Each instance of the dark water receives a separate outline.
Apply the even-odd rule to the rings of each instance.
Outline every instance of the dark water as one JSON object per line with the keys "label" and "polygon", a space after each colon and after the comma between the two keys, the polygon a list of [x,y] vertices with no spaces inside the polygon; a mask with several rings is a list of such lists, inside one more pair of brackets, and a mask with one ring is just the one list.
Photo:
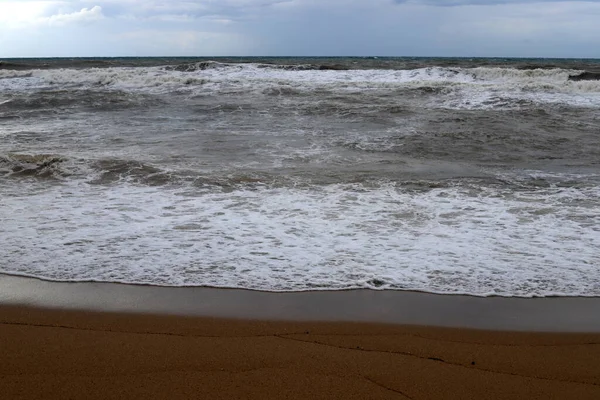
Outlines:
{"label": "dark water", "polygon": [[548,59],[383,58],[107,58],[98,59],[11,59],[0,63],[0,222],[5,228],[0,270],[63,280],[100,280],[176,285],[203,285],[275,290],[337,289],[364,287],[489,295],[600,295],[600,199],[600,101],[599,60]]}

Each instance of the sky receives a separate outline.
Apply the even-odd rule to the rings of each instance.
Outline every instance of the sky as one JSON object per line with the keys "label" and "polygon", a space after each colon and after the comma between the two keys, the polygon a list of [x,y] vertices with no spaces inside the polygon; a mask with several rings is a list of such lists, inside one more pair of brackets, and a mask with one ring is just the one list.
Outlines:
{"label": "sky", "polygon": [[165,56],[453,56],[476,57],[551,57],[600,58],[600,0],[576,1],[536,0],[195,0],[20,0],[0,0],[0,58],[22,57]]}

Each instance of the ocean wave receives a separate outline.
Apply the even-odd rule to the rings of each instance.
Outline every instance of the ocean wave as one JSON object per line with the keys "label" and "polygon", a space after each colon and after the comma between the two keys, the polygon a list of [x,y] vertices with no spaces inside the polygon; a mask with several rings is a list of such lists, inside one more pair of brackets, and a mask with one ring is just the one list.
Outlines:
{"label": "ocean wave", "polygon": [[591,80],[596,81],[600,80],[600,73],[592,72],[585,71],[576,75],[571,75],[569,76],[569,80],[574,81],[587,81]]}
{"label": "ocean wave", "polygon": [[219,174],[212,174],[201,171],[195,171],[184,168],[175,169],[171,168],[162,168],[149,162],[129,159],[109,158],[90,159],[67,157],[57,154],[32,154],[10,153],[5,155],[0,155],[0,177],[13,178],[58,179],[84,182],[96,186],[111,186],[123,184],[128,184],[149,187],[166,186],[185,188],[192,190],[208,190],[227,191],[242,188],[250,189],[254,187],[275,186],[284,185],[286,180],[279,175],[261,172],[239,171],[223,172]]}
{"label": "ocean wave", "polygon": [[[51,179],[65,181],[75,181],[95,186],[117,187],[123,185],[146,187],[180,188],[194,194],[246,190],[326,187],[333,184],[362,185],[370,190],[392,185],[403,190],[427,191],[444,188],[460,188],[477,193],[484,193],[490,190],[500,190],[508,193],[531,190],[565,188],[600,188],[600,175],[593,173],[546,173],[538,171],[516,171],[510,172],[476,168],[454,163],[440,161],[432,162],[416,161],[407,166],[397,165],[391,169],[389,175],[384,172],[386,162],[371,166],[377,173],[370,172],[366,169],[355,172],[346,172],[343,164],[337,165],[334,160],[329,160],[322,166],[299,167],[280,171],[229,167],[218,170],[199,170],[185,164],[165,166],[147,161],[112,157],[94,158],[68,157],[60,154],[32,153],[10,153],[0,156],[0,177],[17,179],[26,178],[41,180]],[[375,142],[371,145],[349,142],[344,146],[360,151],[395,152],[394,148],[381,148],[388,145]],[[282,158],[302,162],[302,154],[290,153]],[[310,159],[319,159],[321,152],[310,155]]]}
{"label": "ocean wave", "polygon": [[63,163],[67,160],[59,155],[49,154],[14,154],[0,155],[0,175],[18,177],[54,178],[64,177],[70,175],[69,168],[63,168]]}
{"label": "ocean wave", "polygon": [[156,67],[119,67],[68,69],[47,69],[22,71],[0,70],[0,90],[17,94],[64,90],[68,91],[125,92],[151,95],[220,96],[274,96],[285,97],[305,95],[320,97],[325,94],[348,96],[358,92],[361,96],[373,93],[378,96],[395,93],[401,96],[419,96],[414,99],[424,106],[454,109],[521,109],[531,104],[565,104],[577,107],[595,107],[600,105],[600,80],[572,80],[583,71],[564,69],[529,69],[486,67],[469,68],[459,67],[429,67],[417,69],[398,70],[388,69],[382,70],[322,68],[324,65],[270,65],[251,63],[225,63],[209,61],[205,62]]}
{"label": "ocean wave", "polygon": [[99,111],[116,110],[121,110],[134,107],[145,107],[150,105],[154,106],[161,103],[161,99],[151,98],[146,95],[138,93],[133,93],[121,90],[102,91],[100,90],[74,90],[63,89],[59,90],[45,90],[34,92],[16,93],[12,93],[12,98],[4,101],[0,101],[0,106],[4,105],[4,109],[20,114],[26,113],[29,117],[35,114],[54,113],[64,110],[70,110],[75,108]]}
{"label": "ocean wave", "polygon": [[29,64],[27,63],[12,62],[0,61],[0,70],[9,70],[14,71],[25,70],[38,69],[44,65]]}
{"label": "ocean wave", "polygon": [[328,71],[332,70],[337,71],[347,70],[352,69],[339,64],[275,64],[253,63],[229,63],[214,61],[201,61],[203,62],[187,63],[164,66],[165,71],[192,72],[203,71],[209,69],[242,69],[248,65],[254,66],[261,69],[267,69],[291,71]]}
{"label": "ocean wave", "polygon": [[145,162],[130,160],[114,159],[101,159],[90,162],[93,172],[88,182],[92,184],[110,184],[118,182],[126,182],[150,186],[161,186],[178,183],[182,179],[175,174]]}
{"label": "ocean wave", "polygon": [[[356,288],[416,290],[444,293],[466,293],[474,295],[535,296],[569,295],[600,296],[598,215],[598,188],[543,189],[518,192],[493,188],[484,193],[461,187],[440,187],[422,191],[405,190],[392,184],[373,187],[362,184],[337,184],[320,187],[244,189],[225,193],[217,191],[193,195],[185,191],[125,184],[108,191],[93,185],[72,185],[67,190],[55,186],[43,191],[5,197],[4,206],[21,212],[3,216],[4,241],[5,261],[1,271],[67,281],[90,280],[177,286],[215,286],[277,291],[298,291],[319,288],[334,290]],[[43,234],[32,234],[32,229],[43,229]]]}
{"label": "ocean wave", "polygon": [[202,61],[204,62],[188,63],[181,64],[175,65],[170,65],[162,67],[165,71],[188,72],[192,72],[203,71],[209,69],[228,68],[236,67],[236,65],[239,65],[239,68],[243,68],[243,64],[233,64],[224,63],[213,61]]}
{"label": "ocean wave", "polygon": [[571,76],[584,73],[584,71],[561,69],[539,69],[491,68],[487,67],[465,68],[428,67],[419,69],[401,70],[348,70],[334,66],[242,64],[230,64],[214,62],[197,63],[163,67],[64,69],[20,71],[2,71],[0,77],[11,78],[32,76],[39,79],[41,84],[82,84],[106,86],[128,85],[132,87],[155,87],[171,83],[180,85],[201,84],[207,79],[213,81],[233,81],[237,79],[247,82],[252,81],[256,82],[277,80],[296,81],[303,84],[356,83],[388,84],[395,83],[399,84],[415,82],[453,82],[469,84],[480,83],[498,84],[503,83],[532,83],[530,82],[568,84]]}
{"label": "ocean wave", "polygon": [[496,82],[506,81],[509,82],[528,82],[532,81],[549,82],[566,82],[570,75],[581,72],[581,71],[557,68],[549,69],[524,69],[488,67],[479,67],[470,69],[463,69],[466,73],[471,73],[475,79],[483,81]]}
{"label": "ocean wave", "polygon": [[123,160],[110,158],[106,159],[85,159],[69,157],[58,154],[49,154],[41,153],[37,154],[10,153],[0,156],[0,176],[16,178],[57,179],[64,180],[68,179],[79,180],[93,184],[109,184],[119,182],[126,182],[151,186],[164,185],[178,181],[170,176],[168,172],[144,162],[129,160]]}

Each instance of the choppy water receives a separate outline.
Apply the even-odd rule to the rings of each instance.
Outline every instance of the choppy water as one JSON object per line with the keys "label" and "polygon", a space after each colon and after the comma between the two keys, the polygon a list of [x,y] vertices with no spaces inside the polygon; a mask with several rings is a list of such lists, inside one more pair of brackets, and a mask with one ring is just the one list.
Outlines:
{"label": "choppy water", "polygon": [[[594,79],[600,68],[599,60],[346,58],[332,59],[78,59],[6,60],[0,64],[0,271],[67,281],[91,280],[176,285],[232,287],[279,291],[361,288],[421,290],[430,292],[517,296],[600,296],[600,80]],[[585,81],[569,79],[588,71]]]}

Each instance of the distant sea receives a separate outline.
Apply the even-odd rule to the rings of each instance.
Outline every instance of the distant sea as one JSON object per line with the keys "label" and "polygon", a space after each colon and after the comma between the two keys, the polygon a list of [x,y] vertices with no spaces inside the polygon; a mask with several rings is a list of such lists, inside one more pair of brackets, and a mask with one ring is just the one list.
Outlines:
{"label": "distant sea", "polygon": [[274,291],[337,290],[359,288],[465,294],[481,296],[600,296],[600,60],[580,59],[429,58],[383,57],[349,58],[112,58],[0,59],[0,272],[63,281],[101,281],[176,286],[208,286]]}

